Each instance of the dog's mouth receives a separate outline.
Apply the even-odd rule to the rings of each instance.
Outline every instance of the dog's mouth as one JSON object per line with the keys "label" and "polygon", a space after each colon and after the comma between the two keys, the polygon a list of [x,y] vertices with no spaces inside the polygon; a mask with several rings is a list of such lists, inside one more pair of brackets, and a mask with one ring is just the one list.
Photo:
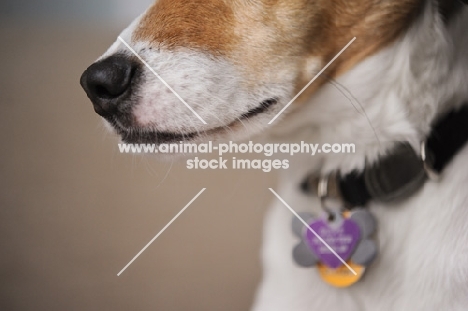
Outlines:
{"label": "dog's mouth", "polygon": [[117,117],[109,118],[108,120],[115,129],[125,143],[154,144],[165,144],[183,141],[185,142],[194,140],[201,135],[205,136],[219,133],[220,132],[232,127],[244,120],[251,119],[268,111],[273,106],[278,103],[278,99],[272,98],[262,102],[260,105],[243,114],[234,121],[226,125],[201,132],[181,133],[177,133],[154,131],[138,128],[124,127]]}
{"label": "dog's mouth", "polygon": [[246,113],[241,116],[240,118],[241,120],[246,119],[248,119],[263,113],[267,111],[267,110],[278,102],[278,99],[274,98],[263,101],[258,107],[257,107],[250,110]]}

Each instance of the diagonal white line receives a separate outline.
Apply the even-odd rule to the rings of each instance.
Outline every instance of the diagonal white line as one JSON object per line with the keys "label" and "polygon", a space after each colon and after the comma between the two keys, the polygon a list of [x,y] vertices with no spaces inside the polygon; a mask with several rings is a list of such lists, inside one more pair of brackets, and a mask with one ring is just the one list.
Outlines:
{"label": "diagonal white line", "polygon": [[123,38],[119,36],[118,39],[136,56],[153,74],[171,91],[182,103],[186,105],[188,109],[189,109],[201,120],[203,124],[207,124],[200,116],[191,106],[187,104],[185,100],[178,95],[172,88],[172,87],[165,82],[160,76],[146,61],[142,59],[142,57],[138,55],[135,51]]}
{"label": "diagonal white line", "polygon": [[298,213],[293,210],[275,191],[271,188],[268,189],[294,214],[295,218],[296,217],[317,237],[320,241],[322,243],[340,260],[342,264],[344,264],[354,275],[358,275],[357,274],[354,269],[353,269],[335,252],[318,234],[311,228],[309,224],[302,219],[298,214]]}
{"label": "diagonal white line", "polygon": [[333,58],[311,81],[290,101],[269,123],[267,124],[271,125],[291,104],[314,82],[334,61],[356,40],[356,36]]}
{"label": "diagonal white line", "polygon": [[139,253],[116,275],[119,276],[138,258],[155,240],[173,223],[190,205],[206,190],[206,189],[207,188],[203,188],[183,209],[159,232]]}

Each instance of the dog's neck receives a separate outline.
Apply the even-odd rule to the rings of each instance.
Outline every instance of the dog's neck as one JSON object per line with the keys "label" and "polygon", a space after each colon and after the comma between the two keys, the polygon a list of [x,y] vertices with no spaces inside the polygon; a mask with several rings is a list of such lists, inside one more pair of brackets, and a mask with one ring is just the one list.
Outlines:
{"label": "dog's neck", "polygon": [[465,56],[468,49],[468,39],[464,33],[468,27],[468,13],[466,8],[446,24],[433,3],[428,2],[422,13],[402,38],[387,48],[362,62],[335,81],[331,80],[307,102],[305,106],[290,114],[272,134],[280,140],[286,140],[287,136],[318,143],[354,143],[356,147],[356,154],[342,154],[312,157],[307,156],[297,162],[297,169],[291,172],[296,175],[312,169],[325,173],[338,169],[344,172],[363,168],[366,163],[372,162],[390,150],[397,142],[406,141],[411,143],[416,150],[430,131],[432,122],[441,114],[459,106],[468,99],[468,57]]}

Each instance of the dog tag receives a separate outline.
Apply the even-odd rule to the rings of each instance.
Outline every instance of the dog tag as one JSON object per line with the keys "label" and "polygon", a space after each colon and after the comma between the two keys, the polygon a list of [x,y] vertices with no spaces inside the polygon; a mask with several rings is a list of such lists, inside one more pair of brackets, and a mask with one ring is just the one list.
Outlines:
{"label": "dog tag", "polygon": [[361,239],[365,239],[368,238],[375,233],[376,229],[376,221],[374,217],[369,211],[365,210],[358,210],[356,211],[351,213],[349,216],[349,214],[345,215],[350,218],[356,222],[361,230]]}
{"label": "dog tag", "polygon": [[[324,265],[325,264],[320,264],[317,266],[320,276],[322,280],[331,285],[335,287],[341,288],[348,287],[354,284],[360,280],[364,274],[366,269],[362,266],[356,264],[350,261],[347,262],[349,268],[343,265],[336,269],[333,269]],[[356,274],[355,274],[349,269],[351,268]]]}
{"label": "dog tag", "polygon": [[[294,218],[292,224],[292,231],[300,240],[293,250],[293,258],[297,265],[304,267],[316,267],[323,281],[333,286],[341,288],[351,286],[360,280],[368,267],[376,257],[378,252],[377,244],[372,238],[377,226],[376,220],[369,211],[363,209],[355,211],[336,214],[331,221],[326,215],[316,219],[312,214],[301,213],[300,217],[309,225],[310,229],[303,225],[302,221]],[[343,264],[342,260],[346,262],[347,266]],[[335,255],[329,248],[335,251]]]}
{"label": "dog tag", "polygon": [[[342,260],[347,261],[353,253],[361,237],[359,225],[352,218],[343,218],[338,216],[333,220],[329,222],[327,218],[322,217],[311,222],[309,225],[314,232],[307,230],[305,240],[312,251],[319,259],[322,264],[330,268],[335,269],[343,266]],[[331,248],[336,253],[333,253],[330,249]]]}
{"label": "dog tag", "polygon": [[311,267],[317,265],[319,260],[306,244],[305,242],[302,242],[296,246],[293,250],[293,257],[295,261],[299,266],[304,267]]}

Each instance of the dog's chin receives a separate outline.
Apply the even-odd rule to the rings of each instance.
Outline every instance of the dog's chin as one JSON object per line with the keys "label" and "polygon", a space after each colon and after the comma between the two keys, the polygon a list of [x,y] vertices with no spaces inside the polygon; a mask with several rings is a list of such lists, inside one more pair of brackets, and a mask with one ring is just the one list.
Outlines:
{"label": "dog's chin", "polygon": [[278,101],[277,99],[268,99],[263,102],[257,107],[243,114],[234,121],[223,126],[197,132],[188,132],[184,133],[176,132],[163,132],[152,128],[148,128],[131,126],[125,126],[116,118],[106,119],[121,138],[124,143],[131,144],[153,144],[157,145],[183,142],[186,143],[201,143],[212,140],[215,141],[222,141],[236,137],[241,139],[249,134],[242,133],[245,129],[243,121],[251,121],[262,120],[261,116],[270,111],[272,107],[276,105]]}
{"label": "dog's chin", "polygon": [[194,140],[198,135],[197,133],[191,133],[183,134],[163,132],[153,131],[145,129],[137,129],[133,128],[124,131],[120,130],[116,130],[124,143],[133,144],[154,144],[158,145],[163,144],[181,142],[189,142]]}

